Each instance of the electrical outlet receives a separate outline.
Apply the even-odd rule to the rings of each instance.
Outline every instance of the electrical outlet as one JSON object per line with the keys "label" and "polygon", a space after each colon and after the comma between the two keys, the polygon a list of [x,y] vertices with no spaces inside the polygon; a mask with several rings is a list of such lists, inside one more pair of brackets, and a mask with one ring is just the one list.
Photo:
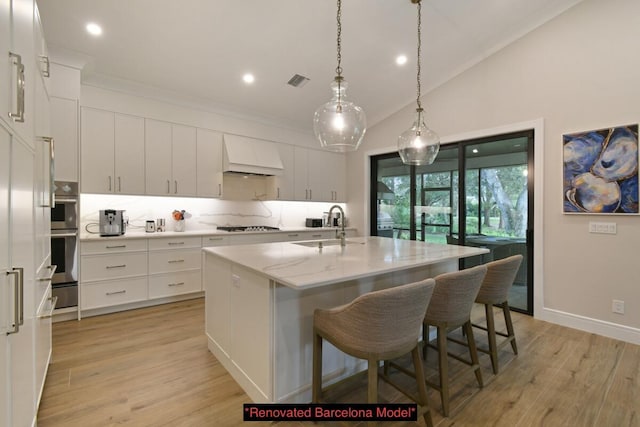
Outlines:
{"label": "electrical outlet", "polygon": [[612,302],[612,312],[615,313],[620,314],[624,314],[624,301],[620,300],[615,300],[615,298]]}

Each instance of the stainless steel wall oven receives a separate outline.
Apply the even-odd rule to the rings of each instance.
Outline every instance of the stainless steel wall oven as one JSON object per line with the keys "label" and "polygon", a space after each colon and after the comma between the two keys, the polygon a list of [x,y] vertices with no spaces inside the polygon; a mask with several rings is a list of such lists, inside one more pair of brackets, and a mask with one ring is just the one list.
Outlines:
{"label": "stainless steel wall oven", "polygon": [[52,264],[58,267],[52,279],[52,295],[58,297],[57,308],[65,308],[77,306],[78,302],[78,276],[77,272],[78,242],[78,184],[74,182],[55,182],[55,206],[51,208],[51,242]]}

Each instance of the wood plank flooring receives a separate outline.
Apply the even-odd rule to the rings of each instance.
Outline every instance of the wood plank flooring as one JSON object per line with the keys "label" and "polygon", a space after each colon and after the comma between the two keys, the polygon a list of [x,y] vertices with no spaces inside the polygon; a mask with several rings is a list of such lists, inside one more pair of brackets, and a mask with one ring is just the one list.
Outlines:
{"label": "wood plank flooring", "polygon": [[[204,299],[199,299],[137,310],[53,324],[53,355],[38,415],[38,427],[111,426],[234,426],[242,424],[242,404],[251,401],[208,350],[204,330]],[[492,376],[489,355],[479,354],[486,387],[479,389],[472,373],[456,372],[465,366],[453,360],[450,364],[453,375],[460,374],[451,389],[451,417],[442,418],[439,395],[429,388],[429,396],[435,425],[442,426],[590,426],[599,427],[640,426],[640,347],[611,339],[547,323],[513,313],[519,356],[512,355],[510,345],[500,351],[500,375]],[[357,379],[333,390],[327,398],[341,402],[366,402],[366,378]],[[405,401],[404,396],[380,380],[381,401]],[[437,356],[430,350],[426,365],[427,375],[436,378]],[[410,387],[415,385],[409,377],[396,373],[394,378]],[[315,426],[315,423],[277,423],[285,427]],[[487,343],[481,331],[475,330],[479,346]],[[402,426],[408,423],[380,423],[386,426]],[[466,349],[452,346],[451,350],[463,353]],[[425,425],[422,420],[408,425]],[[480,309],[474,312],[474,317],[483,314]],[[270,423],[251,423],[257,426]]]}

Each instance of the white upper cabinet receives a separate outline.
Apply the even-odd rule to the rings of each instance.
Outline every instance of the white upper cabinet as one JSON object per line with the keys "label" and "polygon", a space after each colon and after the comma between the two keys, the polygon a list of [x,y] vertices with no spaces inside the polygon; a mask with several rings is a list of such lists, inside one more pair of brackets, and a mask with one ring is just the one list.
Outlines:
{"label": "white upper cabinet", "polygon": [[83,193],[103,193],[144,194],[144,119],[138,117],[117,114],[107,111],[83,107],[81,113],[81,138],[82,142],[81,169],[81,187]]}
{"label": "white upper cabinet", "polygon": [[223,138],[222,133],[201,129],[197,129],[197,195],[201,197],[210,197],[215,198],[222,197],[223,192],[222,163],[222,150]]}
{"label": "white upper cabinet", "polygon": [[197,149],[196,128],[173,124],[172,127],[172,163],[173,195],[196,196],[197,192]]}
{"label": "white upper cabinet", "polygon": [[81,112],[81,139],[82,143],[81,158],[81,191],[87,193],[113,193],[114,183],[114,114],[111,112],[82,107]]}
{"label": "white upper cabinet", "polygon": [[51,133],[55,142],[55,179],[59,181],[67,181],[78,182],[78,133],[77,129],[78,123],[78,108],[76,100],[56,97],[51,97],[50,101],[51,109]]}
{"label": "white upper cabinet", "polygon": [[145,136],[144,119],[140,117],[120,114],[116,113],[114,119],[115,130],[114,141],[114,178],[114,192],[118,193],[139,195],[144,194],[145,188],[144,155],[145,157]]}
{"label": "white upper cabinet", "polygon": [[11,49],[11,14],[10,1],[6,0],[0,0],[0,82],[3,92],[0,96],[0,120],[7,121],[12,120],[7,116],[11,110],[11,103],[12,97],[4,93],[12,84],[13,86],[11,73],[9,53]]}
{"label": "white upper cabinet", "polygon": [[295,200],[334,202],[341,202],[346,201],[346,159],[344,155],[327,151],[308,149],[301,147],[294,147],[294,192]]}
{"label": "white upper cabinet", "polygon": [[196,128],[149,119],[145,119],[145,154],[146,176],[146,193],[151,195],[180,196],[195,196],[197,192],[196,187],[197,176],[196,169]]}
{"label": "white upper cabinet", "polygon": [[171,194],[172,166],[172,138],[171,123],[153,120],[149,119],[145,119],[145,155],[146,193],[153,195],[167,195]]}
{"label": "white upper cabinet", "polygon": [[285,144],[276,144],[283,166],[283,174],[267,178],[267,198],[271,200],[294,200],[294,184],[295,180],[294,167],[294,150],[293,146]]}

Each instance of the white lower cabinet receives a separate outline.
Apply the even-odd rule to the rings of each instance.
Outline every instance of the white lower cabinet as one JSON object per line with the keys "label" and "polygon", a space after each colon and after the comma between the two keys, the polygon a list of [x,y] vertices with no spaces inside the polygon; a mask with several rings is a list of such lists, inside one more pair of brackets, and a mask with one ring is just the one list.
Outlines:
{"label": "white lower cabinet", "polygon": [[112,306],[142,301],[146,300],[148,295],[147,286],[147,275],[143,277],[138,277],[97,282],[83,283],[81,294],[81,308],[85,310]]}
{"label": "white lower cabinet", "polygon": [[173,238],[152,239],[149,243],[149,298],[151,299],[198,292],[202,290],[201,271],[201,237],[188,237],[179,239]]}
{"label": "white lower cabinet", "polygon": [[[81,242],[80,254],[81,280],[80,292],[81,310],[86,316],[88,310],[100,309],[103,314],[108,307],[113,307],[113,312],[132,307],[121,307],[130,303],[158,304],[167,302],[166,298],[177,297],[199,296],[204,289],[202,281],[202,248],[207,247],[275,242],[327,239],[336,238],[336,229],[312,229],[299,231],[264,233],[236,233],[195,236],[180,236],[125,239],[112,240],[108,238]],[[347,230],[348,237],[355,235],[355,229]]]}
{"label": "white lower cabinet", "polygon": [[201,269],[196,270],[183,271],[172,273],[149,276],[149,298],[160,298],[202,291],[201,280]]}
{"label": "white lower cabinet", "polygon": [[81,247],[80,265],[81,269],[80,304],[82,311],[142,301],[148,299],[147,278],[147,239],[115,240],[105,240],[92,242],[82,242]]}

